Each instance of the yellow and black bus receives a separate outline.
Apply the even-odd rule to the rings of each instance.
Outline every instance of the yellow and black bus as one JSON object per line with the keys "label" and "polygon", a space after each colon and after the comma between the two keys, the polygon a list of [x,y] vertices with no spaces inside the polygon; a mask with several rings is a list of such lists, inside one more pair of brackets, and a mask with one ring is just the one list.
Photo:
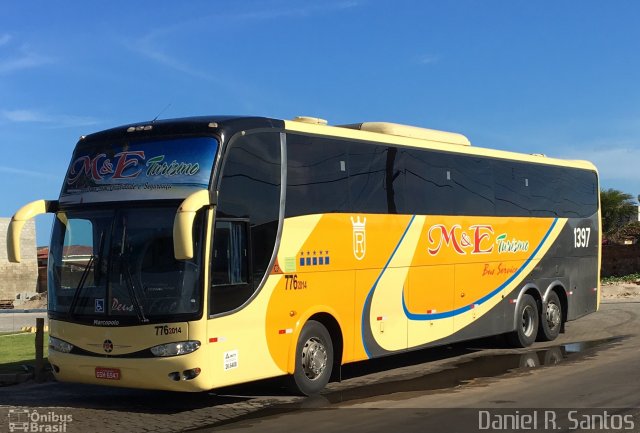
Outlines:
{"label": "yellow and black bus", "polygon": [[599,309],[600,215],[597,169],[590,163],[473,147],[464,135],[389,123],[372,122],[330,127],[321,119],[301,117],[291,121],[266,118],[214,116],[149,122],[119,127],[82,137],[76,145],[58,201],[34,201],[16,213],[9,228],[8,245],[10,259],[20,261],[20,233],[23,222],[40,213],[55,212],[48,263],[50,338],[49,359],[58,380],[130,387],[196,392],[286,374],[293,389],[305,395],[319,392],[343,364],[391,354],[504,333],[515,346],[525,347],[537,340],[552,340],[564,329],[564,323]]}

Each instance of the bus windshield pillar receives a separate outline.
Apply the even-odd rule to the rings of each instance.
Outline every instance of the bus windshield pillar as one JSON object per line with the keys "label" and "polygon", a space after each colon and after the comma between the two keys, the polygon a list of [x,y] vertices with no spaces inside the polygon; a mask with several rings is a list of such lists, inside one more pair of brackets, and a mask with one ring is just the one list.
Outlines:
{"label": "bus windshield pillar", "polygon": [[210,198],[210,194],[208,190],[200,190],[188,196],[179,207],[176,213],[173,230],[174,254],[176,260],[188,260],[192,259],[194,255],[193,238],[193,224],[197,212],[204,207],[213,204]]}

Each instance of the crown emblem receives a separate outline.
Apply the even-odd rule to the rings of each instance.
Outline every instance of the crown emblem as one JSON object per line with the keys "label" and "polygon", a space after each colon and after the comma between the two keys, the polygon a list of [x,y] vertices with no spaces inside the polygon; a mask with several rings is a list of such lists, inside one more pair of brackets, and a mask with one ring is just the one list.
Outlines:
{"label": "crown emblem", "polygon": [[353,216],[351,219],[353,230],[353,250],[354,256],[357,260],[361,260],[365,257],[366,251],[366,233],[365,228],[366,222],[366,218],[365,216],[361,222],[360,217],[361,216],[357,216],[355,220]]}
{"label": "crown emblem", "polygon": [[365,228],[366,221],[366,217],[364,217],[363,221],[360,221],[360,216],[357,216],[355,220],[354,219],[352,216],[351,219],[352,225],[354,229],[360,229],[364,230]]}

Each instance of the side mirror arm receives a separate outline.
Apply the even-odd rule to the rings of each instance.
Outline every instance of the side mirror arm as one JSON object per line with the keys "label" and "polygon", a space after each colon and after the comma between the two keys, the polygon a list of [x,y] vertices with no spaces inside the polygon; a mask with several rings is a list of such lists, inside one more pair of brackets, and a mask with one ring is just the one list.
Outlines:
{"label": "side mirror arm", "polygon": [[193,231],[193,226],[196,214],[201,209],[212,204],[209,190],[201,190],[191,194],[182,202],[177,211],[175,216],[173,230],[174,255],[177,260],[191,260],[194,256]]}
{"label": "side mirror arm", "polygon": [[59,205],[58,201],[37,200],[21,207],[14,215],[11,220],[8,228],[7,237],[7,246],[8,260],[13,263],[21,263],[21,255],[20,248],[21,244],[20,240],[23,228],[26,222],[38,215],[46,213],[53,213],[57,212]]}

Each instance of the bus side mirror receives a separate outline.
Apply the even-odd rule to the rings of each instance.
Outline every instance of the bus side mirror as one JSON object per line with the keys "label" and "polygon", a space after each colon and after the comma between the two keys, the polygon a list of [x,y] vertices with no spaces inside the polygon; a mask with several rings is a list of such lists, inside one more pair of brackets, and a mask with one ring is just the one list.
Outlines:
{"label": "bus side mirror", "polygon": [[7,246],[8,260],[13,263],[21,263],[21,255],[20,250],[21,244],[20,240],[23,228],[26,222],[32,218],[40,214],[56,212],[58,208],[58,201],[37,200],[21,207],[14,215],[11,220],[8,228],[7,237]]}
{"label": "bus side mirror", "polygon": [[193,225],[197,211],[211,204],[210,194],[208,190],[200,190],[190,195],[182,202],[177,211],[174,221],[173,232],[174,254],[176,260],[188,260],[192,259],[194,255],[193,236]]}

